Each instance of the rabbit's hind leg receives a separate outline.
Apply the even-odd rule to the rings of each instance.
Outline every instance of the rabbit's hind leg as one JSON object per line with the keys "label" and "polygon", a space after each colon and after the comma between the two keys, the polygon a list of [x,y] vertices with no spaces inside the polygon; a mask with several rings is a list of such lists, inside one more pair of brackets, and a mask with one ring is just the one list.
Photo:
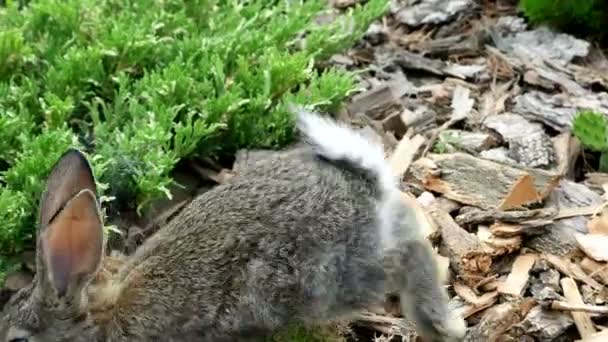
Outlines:
{"label": "rabbit's hind leg", "polygon": [[430,243],[419,232],[415,212],[396,197],[392,202],[387,202],[386,221],[391,226],[381,227],[390,231],[384,236],[391,236],[391,241],[385,242],[384,261],[384,266],[387,276],[387,289],[391,292],[395,290],[399,293],[402,311],[408,318],[413,320],[420,335],[431,341],[462,341],[466,332],[466,324],[462,318],[448,310],[447,302],[448,298],[442,285],[439,270]]}

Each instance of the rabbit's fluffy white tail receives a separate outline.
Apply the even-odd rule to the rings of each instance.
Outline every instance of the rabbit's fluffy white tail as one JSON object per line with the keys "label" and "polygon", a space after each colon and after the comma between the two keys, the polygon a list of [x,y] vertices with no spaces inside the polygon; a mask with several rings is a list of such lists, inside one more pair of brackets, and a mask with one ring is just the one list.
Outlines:
{"label": "rabbit's fluffy white tail", "polygon": [[326,159],[334,161],[346,162],[355,168],[365,171],[374,177],[382,197],[386,196],[395,191],[397,184],[397,180],[392,170],[384,157],[384,149],[381,143],[373,141],[351,128],[334,120],[298,108],[294,110],[297,115],[297,127],[304,137],[314,148],[316,153]]}

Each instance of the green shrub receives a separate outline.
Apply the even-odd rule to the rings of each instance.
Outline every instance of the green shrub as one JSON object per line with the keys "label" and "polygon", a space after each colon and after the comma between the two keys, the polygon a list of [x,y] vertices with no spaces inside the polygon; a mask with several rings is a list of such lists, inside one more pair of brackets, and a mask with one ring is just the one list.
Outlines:
{"label": "green shrub", "polygon": [[605,37],[608,26],[608,9],[605,0],[586,0],[582,1],[574,0],[521,0],[520,5],[525,15],[532,23],[539,24],[546,24],[577,34],[586,34],[599,37]]}
{"label": "green shrub", "polygon": [[329,25],[319,26],[314,19],[326,6],[325,0],[276,1],[86,0],[40,0],[21,5],[22,1],[6,1],[5,7],[0,7],[0,223],[0,259],[32,245],[39,197],[44,185],[44,178],[60,154],[69,146],[81,147],[90,156],[103,196],[141,209],[155,199],[169,195],[170,173],[178,161],[185,158],[230,154],[240,148],[280,148],[293,139],[293,119],[287,108],[289,103],[303,104],[318,110],[334,110],[355,87],[353,75],[341,70],[318,70],[315,66],[333,53],[351,45],[361,37],[371,22],[383,14],[388,6],[388,0],[370,0]]}
{"label": "green shrub", "polygon": [[579,139],[583,146],[593,151],[600,152],[599,170],[602,172],[608,172],[608,121],[605,115],[589,111],[584,111],[577,114],[573,122],[572,130],[575,136]]}

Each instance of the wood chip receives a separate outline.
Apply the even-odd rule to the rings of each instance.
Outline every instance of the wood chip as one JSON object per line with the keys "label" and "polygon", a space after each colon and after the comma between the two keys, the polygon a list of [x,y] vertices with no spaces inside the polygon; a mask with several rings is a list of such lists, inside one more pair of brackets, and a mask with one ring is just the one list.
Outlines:
{"label": "wood chip", "polygon": [[498,293],[495,291],[485,293],[479,296],[468,286],[460,282],[455,282],[453,285],[454,290],[458,296],[468,303],[463,309],[463,318],[467,318],[478,312],[479,312],[488,308],[495,304],[498,299]]}
{"label": "wood chip", "polygon": [[529,277],[529,272],[537,259],[537,255],[533,254],[520,254],[514,261],[511,272],[505,281],[498,286],[498,293],[514,296],[521,296],[527,285]]}
{"label": "wood chip", "polygon": [[587,255],[597,261],[608,261],[608,235],[602,234],[587,234],[575,233],[575,238],[578,245],[585,253]]}
{"label": "wood chip", "polygon": [[434,204],[427,209],[430,215],[439,228],[441,235],[440,253],[450,259],[451,266],[468,285],[472,285],[474,281],[470,276],[482,276],[489,271],[492,263],[490,252],[479,240],[475,235],[469,233],[456,224],[450,215]]}
{"label": "wood chip", "polygon": [[[583,339],[593,335],[596,331],[590,317],[588,313],[584,312],[576,311],[572,311],[571,314],[574,320],[579,333]],[[566,297],[568,304],[575,305],[584,305],[584,303],[576,285],[575,281],[571,278],[563,278],[560,283],[565,297]]]}
{"label": "wood chip", "polygon": [[554,310],[559,310],[575,312],[583,312],[593,314],[608,315],[608,307],[604,306],[591,305],[579,304],[573,304],[565,302],[558,301],[554,301],[550,307]]}
{"label": "wood chip", "polygon": [[365,92],[355,95],[351,100],[348,106],[348,110],[351,115],[358,113],[362,113],[365,114],[374,120],[378,120],[383,119],[395,113],[400,113],[403,109],[403,105],[399,99],[395,94],[392,88],[389,84],[384,84]]}
{"label": "wood chip", "polygon": [[575,341],[578,342],[603,342],[608,341],[608,329],[601,331],[588,336],[585,338],[578,340]]}
{"label": "wood chip", "polygon": [[447,22],[463,11],[476,7],[474,1],[470,0],[439,0],[437,1],[425,1],[413,3],[406,6],[393,7],[391,12],[396,18],[401,23],[412,26],[419,26],[425,24],[437,24]]}
{"label": "wood chip", "polygon": [[405,174],[418,151],[425,141],[426,139],[420,135],[416,135],[412,138],[404,136],[400,141],[390,157],[389,162],[394,171],[397,175],[401,175]]}
{"label": "wood chip", "polygon": [[581,267],[588,275],[597,280],[608,286],[608,263],[601,263],[589,258],[584,258],[581,262]]}
{"label": "wood chip", "polygon": [[598,235],[608,235],[608,215],[606,215],[602,213],[602,214],[596,216],[592,218],[587,222],[587,226],[589,234]]}
{"label": "wood chip", "polygon": [[441,193],[448,198],[466,204],[486,209],[496,209],[503,210],[519,208],[541,201],[557,186],[559,176],[539,170],[524,170],[515,168],[461,153],[439,155],[431,154],[412,163],[412,174],[428,190]]}
{"label": "wood chip", "polygon": [[488,309],[479,323],[469,329],[469,331],[464,341],[470,342],[487,341],[500,341],[500,337],[514,325],[522,321],[522,320],[535,305],[534,300],[529,298],[501,303]]}
{"label": "wood chip", "polygon": [[597,282],[584,271],[579,265],[572,262],[564,258],[548,254],[546,254],[541,257],[548,262],[560,272],[565,275],[572,278],[585,283],[598,291],[602,291],[604,288],[604,286]]}

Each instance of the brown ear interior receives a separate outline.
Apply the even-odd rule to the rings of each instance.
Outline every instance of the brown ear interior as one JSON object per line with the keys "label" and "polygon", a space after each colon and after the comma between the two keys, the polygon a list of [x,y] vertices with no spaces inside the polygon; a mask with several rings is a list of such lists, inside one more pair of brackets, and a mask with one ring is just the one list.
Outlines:
{"label": "brown ear interior", "polygon": [[45,262],[50,281],[60,297],[66,294],[70,288],[82,286],[82,281],[87,281],[97,270],[103,256],[103,226],[95,195],[90,190],[86,189],[81,191],[69,201],[53,220],[42,235],[42,245]]}
{"label": "brown ear interior", "polygon": [[97,192],[96,185],[92,170],[90,165],[83,153],[76,149],[70,149],[62,155],[52,169],[47,178],[47,185],[46,190],[42,197],[40,205],[40,224],[42,228],[48,225],[53,218],[65,204],[69,200],[82,190],[86,189],[92,192],[96,196]]}

